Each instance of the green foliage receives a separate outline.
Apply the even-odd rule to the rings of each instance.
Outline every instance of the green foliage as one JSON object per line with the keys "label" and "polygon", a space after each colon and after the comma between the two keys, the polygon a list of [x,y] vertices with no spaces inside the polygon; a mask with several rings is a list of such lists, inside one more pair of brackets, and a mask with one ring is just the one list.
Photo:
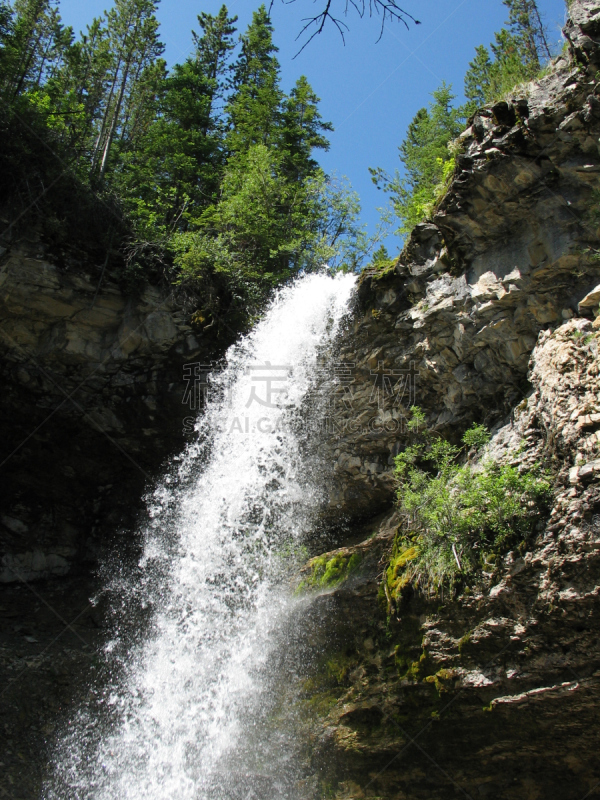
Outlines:
{"label": "green foliage", "polygon": [[378,270],[386,270],[394,261],[394,259],[390,258],[387,248],[382,244],[373,254],[370,266]]}
{"label": "green foliage", "polygon": [[281,117],[281,130],[278,137],[278,146],[285,155],[284,169],[287,175],[297,181],[314,174],[318,169],[318,164],[312,157],[312,151],[316,149],[329,150],[329,142],[322,132],[334,130],[332,124],[324,122],[318,110],[319,100],[305,76],[301,76],[283,103]]}
{"label": "green foliage", "polygon": [[[333,129],[319,114],[319,99],[304,76],[300,76],[287,97],[282,90],[271,21],[264,5],[257,10],[237,46],[235,22],[223,5],[217,15],[199,14],[200,33],[193,32],[194,54],[167,72],[158,35],[157,0],[119,0],[76,41],[72,31],[61,24],[57,0],[15,0],[13,7],[0,1],[0,96],[9,112],[0,124],[10,145],[0,155],[1,178],[10,188],[4,193],[14,209],[15,202],[49,220],[49,211],[31,200],[39,193],[50,208],[61,207],[54,184],[64,180],[56,167],[71,163],[70,175],[101,205],[110,209],[112,221],[99,214],[105,229],[100,245],[121,254],[120,276],[129,284],[139,285],[148,275],[181,285],[202,305],[196,318],[209,325],[226,312],[237,315],[241,326],[257,312],[273,287],[304,271],[323,268],[357,270],[375,246],[358,223],[360,208],[357,196],[342,182],[324,175],[313,154],[330,146],[325,134]],[[66,226],[61,219],[54,227],[66,240]],[[113,256],[98,259],[112,266]]]}
{"label": "green foliage", "polygon": [[491,45],[493,60],[486,46],[481,46],[476,49],[476,56],[465,76],[465,94],[467,98],[466,113],[471,114],[484,105],[501,98],[519,84],[532,79],[539,73],[540,65],[529,58],[529,53],[522,49],[517,38],[507,30],[503,29],[495,34],[495,43]]}
{"label": "green foliage", "polygon": [[381,245],[373,254],[366,268],[374,279],[378,280],[383,278],[387,275],[394,272],[396,262],[396,258],[391,258],[385,246]]}
{"label": "green foliage", "polygon": [[222,101],[228,67],[227,58],[234,46],[232,40],[235,18],[230,19],[223,5],[217,17],[202,13],[198,19],[204,35],[194,34],[196,52],[162,81],[156,104],[156,117],[130,153],[124,155],[117,179],[120,191],[141,239],[163,239],[179,231],[187,230],[209,205],[217,201],[220,181],[226,160],[222,143],[224,124],[214,111]]}
{"label": "green foliage", "polygon": [[523,54],[523,60],[539,68],[544,60],[550,59],[552,55],[537,0],[502,0],[509,11],[509,29],[515,38],[520,49]]}
{"label": "green foliage", "polygon": [[489,438],[487,430],[481,425],[474,425],[463,436],[463,446],[454,445],[423,428],[423,413],[414,407],[409,425],[412,442],[396,457],[397,495],[403,524],[394,544],[392,555],[384,578],[386,595],[390,605],[398,601],[402,589],[409,584],[416,584],[426,591],[435,592],[459,579],[476,572],[489,552],[500,553],[528,538],[545,512],[551,489],[549,476],[537,465],[527,471],[485,457],[478,463],[462,462],[466,449],[483,447]]}
{"label": "green foliage", "polygon": [[550,56],[550,50],[536,0],[503,0],[509,11],[508,27],[498,32],[490,50],[482,45],[478,47],[465,77],[465,95],[468,103],[458,108],[453,106],[454,97],[450,87],[443,83],[433,94],[433,100],[428,107],[419,110],[409,125],[406,136],[399,149],[402,169],[391,176],[381,168],[370,169],[374,183],[390,195],[393,210],[400,222],[397,234],[408,234],[415,225],[431,217],[447,189],[455,168],[456,141],[463,127],[464,121],[480,107],[503,96],[518,84],[536,77],[541,67]]}
{"label": "green foliage", "polygon": [[467,100],[467,113],[476,111],[480,107],[484,106],[486,102],[495,96],[496,91],[496,87],[492,88],[492,62],[490,53],[487,47],[483,45],[478,45],[475,51],[475,57],[471,63],[464,79],[464,93]]}
{"label": "green foliage", "polygon": [[469,448],[473,447],[479,449],[489,442],[490,438],[490,434],[488,430],[485,426],[478,424],[473,424],[464,434],[462,438],[463,443]]}
{"label": "green foliage", "polygon": [[155,99],[165,72],[165,62],[159,58],[164,48],[158,37],[158,22],[155,14],[159,0],[115,0],[114,6],[106,13],[106,37],[111,57],[104,78],[109,89],[103,94],[97,114],[96,134],[92,148],[90,169],[92,176],[102,178],[107,171],[115,168],[119,150],[128,150],[135,146],[139,136],[145,131],[155,116]]}
{"label": "green foliage", "polygon": [[315,223],[318,219],[318,196],[310,182],[297,183],[286,180],[282,175],[282,157],[275,151],[262,144],[257,144],[230,158],[222,181],[220,201],[204,215],[203,226],[225,238],[231,250],[237,253],[247,264],[261,271],[266,281],[275,283],[304,266],[305,249],[310,248]]}
{"label": "green foliage", "polygon": [[35,91],[42,87],[57,65],[61,65],[66,50],[72,42],[72,29],[63,27],[56,0],[16,0],[12,6],[3,3],[0,9],[0,32],[2,49],[0,59],[1,73],[0,82],[3,98],[12,102],[22,94],[30,90]]}
{"label": "green foliage", "polygon": [[410,573],[407,573],[406,568],[410,562],[418,558],[419,554],[417,547],[401,541],[395,540],[393,546],[392,555],[384,577],[386,588],[390,598],[398,599],[403,589],[410,583]]}
{"label": "green foliage", "polygon": [[428,107],[420,110],[409,125],[406,137],[400,147],[400,159],[404,167],[404,175],[398,172],[392,177],[380,169],[371,169],[371,175],[377,186],[390,194],[395,212],[401,223],[398,233],[407,233],[418,223],[432,214],[436,201],[443,192],[455,166],[454,158],[448,147],[449,142],[456,138],[462,129],[464,119],[462,109],[452,108],[453,95],[450,86],[444,84],[432,94],[433,100]]}
{"label": "green foliage", "polygon": [[216,204],[207,208],[193,231],[174,236],[171,243],[178,272],[177,282],[196,287],[218,286],[227,294],[230,311],[232,303],[239,311],[256,312],[274,286],[301,271],[315,270],[328,262],[332,267],[341,262],[361,233],[357,223],[358,209],[355,196],[343,186],[335,186],[320,170],[304,181],[289,180],[281,165],[285,157],[264,145],[253,145],[248,151],[230,157],[222,180],[220,198]]}
{"label": "green foliage", "polygon": [[212,327],[226,307],[230,326],[238,321],[242,328],[248,315],[258,308],[263,298],[258,271],[237,260],[221,236],[212,236],[199,232],[185,232],[173,237],[169,246],[174,255],[174,264],[177,270],[176,282],[185,286],[198,293],[202,299],[202,309],[194,317],[195,323],[205,328]]}
{"label": "green foliage", "polygon": [[257,144],[270,145],[276,140],[280,121],[283,94],[279,85],[279,64],[275,56],[277,49],[272,40],[273,30],[269,15],[263,4],[253,15],[252,21],[247,30],[241,37],[241,52],[233,70],[233,91],[228,103],[227,111],[230,122],[227,140],[228,150],[236,152],[244,151]]}

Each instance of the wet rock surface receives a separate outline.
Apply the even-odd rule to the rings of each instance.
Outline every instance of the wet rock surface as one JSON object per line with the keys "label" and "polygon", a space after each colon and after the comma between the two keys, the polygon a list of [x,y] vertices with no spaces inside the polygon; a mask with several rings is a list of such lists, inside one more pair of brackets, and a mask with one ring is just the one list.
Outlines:
{"label": "wet rock surface", "polygon": [[37,581],[35,585],[13,584],[3,587],[0,602],[0,796],[10,798],[39,798],[53,741],[70,716],[81,703],[85,704],[99,665],[97,651],[105,632],[103,618],[99,608],[89,602],[95,583],[87,574],[75,578],[68,577],[58,581]]}

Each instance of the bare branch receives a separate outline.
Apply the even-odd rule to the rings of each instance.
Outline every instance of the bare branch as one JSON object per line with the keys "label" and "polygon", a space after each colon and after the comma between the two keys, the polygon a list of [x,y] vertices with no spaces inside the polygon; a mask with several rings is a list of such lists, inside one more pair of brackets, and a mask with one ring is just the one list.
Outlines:
{"label": "bare branch", "polygon": [[[326,25],[331,24],[335,26],[345,44],[345,34],[349,29],[348,25],[336,14],[348,15],[349,10],[354,10],[361,19],[368,13],[371,18],[375,15],[381,16],[381,28],[377,42],[382,38],[386,22],[400,22],[408,29],[411,22],[416,25],[421,24],[419,20],[399,6],[397,0],[344,0],[343,10],[335,11],[341,4],[342,0],[323,0],[324,6],[320,12],[311,17],[304,18],[301,22],[305,23],[295,40],[299,40],[305,33],[311,32],[308,38],[294,57],[298,56],[318,34],[322,33]],[[281,0],[285,4],[297,3],[297,0]],[[269,11],[271,11],[275,0],[270,1]]]}

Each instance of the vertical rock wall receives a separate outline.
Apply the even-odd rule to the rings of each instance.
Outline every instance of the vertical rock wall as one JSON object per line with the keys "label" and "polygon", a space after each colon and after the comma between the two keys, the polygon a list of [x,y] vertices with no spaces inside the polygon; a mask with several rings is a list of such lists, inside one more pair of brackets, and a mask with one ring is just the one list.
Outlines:
{"label": "vertical rock wall", "polygon": [[3,257],[0,272],[1,427],[2,453],[0,458],[3,490],[0,511],[0,582],[15,581],[17,573],[27,580],[67,574],[75,564],[95,561],[98,550],[136,514],[145,486],[166,455],[183,447],[183,419],[193,413],[182,402],[185,389],[183,363],[209,359],[215,346],[199,340],[187,322],[185,313],[168,290],[147,286],[139,295],[127,294],[111,279],[99,280],[77,267],[66,271],[51,261],[42,242],[33,235],[14,244]]}

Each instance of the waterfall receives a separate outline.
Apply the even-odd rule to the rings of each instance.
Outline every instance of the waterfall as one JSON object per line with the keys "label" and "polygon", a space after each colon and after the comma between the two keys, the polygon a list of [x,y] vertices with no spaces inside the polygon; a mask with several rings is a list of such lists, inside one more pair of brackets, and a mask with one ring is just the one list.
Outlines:
{"label": "waterfall", "polygon": [[197,423],[198,440],[177,457],[148,500],[148,519],[143,531],[143,555],[133,577],[113,580],[112,593],[118,592],[123,618],[134,605],[147,615],[140,641],[124,644],[118,625],[103,654],[109,676],[88,703],[73,716],[56,745],[53,771],[43,795],[53,800],[79,798],[99,800],[217,800],[295,797],[298,775],[293,732],[278,730],[275,692],[278,653],[285,649],[294,607],[300,602],[290,589],[290,573],[314,521],[322,493],[320,474],[307,452],[306,420],[301,411],[313,384],[318,361],[332,343],[347,310],[354,283],[353,276],[307,275],[277,293],[264,317],[247,336],[228,350],[225,368],[212,374],[206,406]]}

